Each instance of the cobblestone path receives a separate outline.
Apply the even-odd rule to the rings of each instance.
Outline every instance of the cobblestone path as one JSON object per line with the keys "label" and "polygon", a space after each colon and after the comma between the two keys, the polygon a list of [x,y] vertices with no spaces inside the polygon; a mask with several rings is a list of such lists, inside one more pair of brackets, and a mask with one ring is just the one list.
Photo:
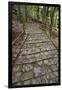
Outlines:
{"label": "cobblestone path", "polygon": [[[58,83],[58,53],[57,49],[56,49],[51,41],[45,33],[46,32],[44,32],[39,28],[39,24],[37,23],[33,23],[29,24],[26,24],[26,33],[29,33],[29,35],[26,40],[21,50],[20,46],[20,42],[21,44],[20,39],[17,43],[13,48],[13,52],[15,49],[16,48],[15,54],[14,54],[13,58],[16,58],[16,60],[12,67],[12,85],[27,85],[42,84],[47,84],[54,83]],[[26,34],[25,37],[23,38],[26,38]],[[17,55],[17,59],[16,57]]]}

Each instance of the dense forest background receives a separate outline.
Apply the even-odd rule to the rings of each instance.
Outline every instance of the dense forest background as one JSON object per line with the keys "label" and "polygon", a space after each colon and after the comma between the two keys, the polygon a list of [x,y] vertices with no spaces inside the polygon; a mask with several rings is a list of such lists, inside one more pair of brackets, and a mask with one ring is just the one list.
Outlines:
{"label": "dense forest background", "polygon": [[15,18],[18,22],[23,23],[23,29],[25,33],[25,26],[27,22],[29,23],[32,21],[30,20],[37,22],[42,23],[42,26],[40,28],[44,30],[45,32],[46,30],[46,32],[51,39],[52,36],[53,41],[55,37],[55,41],[54,41],[58,48],[58,35],[59,27],[58,29],[59,25],[59,7],[55,6],[44,6],[30,5],[13,5],[12,12],[12,16],[14,20]]}

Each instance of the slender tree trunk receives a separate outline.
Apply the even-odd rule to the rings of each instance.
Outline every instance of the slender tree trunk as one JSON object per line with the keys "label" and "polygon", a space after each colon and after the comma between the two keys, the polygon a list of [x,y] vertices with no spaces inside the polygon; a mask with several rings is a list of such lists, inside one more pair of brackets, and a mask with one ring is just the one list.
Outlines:
{"label": "slender tree trunk", "polygon": [[25,6],[25,17],[27,23],[27,6]]}
{"label": "slender tree trunk", "polygon": [[37,9],[37,18],[39,22],[39,6]]}
{"label": "slender tree trunk", "polygon": [[20,10],[20,6],[18,4],[17,16],[17,20],[20,21],[21,21],[21,17],[20,14],[21,16]]}
{"label": "slender tree trunk", "polygon": [[51,38],[52,29],[54,20],[54,16],[56,8],[54,6],[54,10],[53,8],[51,15],[51,19],[50,30],[50,36]]}
{"label": "slender tree trunk", "polygon": [[25,29],[26,17],[26,9],[25,8],[27,7],[23,6],[23,25],[24,35],[25,33]]}

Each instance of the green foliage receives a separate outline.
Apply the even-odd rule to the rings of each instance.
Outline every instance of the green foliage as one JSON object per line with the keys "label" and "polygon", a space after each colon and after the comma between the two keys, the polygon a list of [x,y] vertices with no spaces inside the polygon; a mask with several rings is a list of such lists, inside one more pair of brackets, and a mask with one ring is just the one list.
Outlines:
{"label": "green foliage", "polygon": [[[27,21],[28,16],[33,18],[34,19],[39,20],[37,21],[41,21],[45,24],[48,24],[50,27],[51,28],[50,32],[51,34],[52,28],[53,27],[58,27],[58,20],[59,14],[58,10],[59,12],[58,7],[50,6],[43,6],[29,5],[17,5],[16,8],[16,12],[17,20],[23,23],[24,26],[23,27],[25,30],[25,24]],[[46,28],[45,26],[44,28]]]}

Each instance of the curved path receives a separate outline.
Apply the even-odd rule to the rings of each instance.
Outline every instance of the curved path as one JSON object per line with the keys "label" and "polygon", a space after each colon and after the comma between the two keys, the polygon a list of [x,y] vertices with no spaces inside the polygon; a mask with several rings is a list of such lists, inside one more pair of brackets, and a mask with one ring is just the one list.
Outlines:
{"label": "curved path", "polygon": [[[17,85],[27,85],[42,84],[47,84],[54,83],[58,83],[58,53],[57,49],[56,49],[51,41],[45,33],[46,32],[44,32],[40,29],[40,25],[37,23],[32,23],[30,24],[26,23],[26,33],[29,33],[29,35],[24,43],[23,47],[21,49],[20,46],[20,42],[21,44],[20,39],[17,43],[13,48],[13,50],[15,50],[14,48],[17,47],[16,54],[14,54],[13,58],[15,57],[16,60],[13,66],[12,67],[12,83],[14,86]],[[26,34],[25,37],[23,38],[26,38]],[[17,55],[17,59],[16,57]]]}

